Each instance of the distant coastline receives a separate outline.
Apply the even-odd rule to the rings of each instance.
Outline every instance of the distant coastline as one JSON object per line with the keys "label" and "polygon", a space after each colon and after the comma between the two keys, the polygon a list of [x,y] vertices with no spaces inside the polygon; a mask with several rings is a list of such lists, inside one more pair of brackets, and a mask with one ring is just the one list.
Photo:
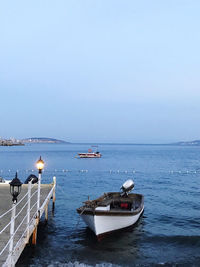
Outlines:
{"label": "distant coastline", "polygon": [[95,142],[97,143],[89,142],[76,142],[73,144],[86,145],[96,144],[101,145],[125,145],[142,146],[200,146],[200,140],[195,140],[193,141],[182,141],[171,143],[127,143],[119,142],[121,143],[112,142],[114,143],[108,142],[109,143],[103,142]]}
{"label": "distant coastline", "polygon": [[[32,138],[27,138],[21,139],[19,140],[14,138],[8,139],[6,139],[0,138],[0,146],[22,146],[26,144],[71,144],[71,142],[66,142],[68,141],[53,138],[43,137],[30,137]],[[95,144],[104,145],[102,144],[113,145],[117,144],[120,145],[145,145],[149,146],[151,145],[160,146],[158,145],[169,146],[200,146],[200,140],[195,140],[193,141],[182,141],[171,143],[109,143],[111,142],[107,143],[96,142]],[[76,142],[73,144],[79,144],[81,145],[86,144],[90,145],[94,143],[93,142],[89,143],[88,142],[84,143],[85,142],[78,143],[80,142]]]}
{"label": "distant coastline", "polygon": [[66,141],[53,138],[41,137],[31,137],[33,138],[29,138],[21,139],[20,141],[25,144],[28,143],[44,143],[59,144],[66,144],[70,142],[66,142]]}
{"label": "distant coastline", "polygon": [[39,137],[34,137],[32,138],[27,138],[19,140],[14,138],[8,139],[6,139],[0,138],[0,146],[24,146],[26,144],[36,144],[40,143],[57,144],[69,144],[69,142],[66,142],[66,141],[53,138]]}
{"label": "distant coastline", "polygon": [[187,146],[200,146],[200,140],[196,140],[192,141],[182,141],[170,144],[172,145]]}
{"label": "distant coastline", "polygon": [[25,144],[19,140],[15,139],[0,139],[0,146],[22,146]]}

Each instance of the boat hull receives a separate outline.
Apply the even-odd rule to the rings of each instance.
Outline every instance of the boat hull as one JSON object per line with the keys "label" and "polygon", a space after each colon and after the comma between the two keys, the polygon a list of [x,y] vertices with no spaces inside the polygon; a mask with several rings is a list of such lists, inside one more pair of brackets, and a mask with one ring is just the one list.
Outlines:
{"label": "boat hull", "polygon": [[143,206],[142,209],[136,214],[111,214],[107,213],[93,214],[82,214],[81,216],[83,220],[90,229],[94,232],[98,239],[101,239],[103,236],[113,232],[127,228],[136,224],[142,214],[144,210]]}
{"label": "boat hull", "polygon": [[80,158],[100,158],[101,156],[101,154],[99,153],[80,153],[78,154]]}

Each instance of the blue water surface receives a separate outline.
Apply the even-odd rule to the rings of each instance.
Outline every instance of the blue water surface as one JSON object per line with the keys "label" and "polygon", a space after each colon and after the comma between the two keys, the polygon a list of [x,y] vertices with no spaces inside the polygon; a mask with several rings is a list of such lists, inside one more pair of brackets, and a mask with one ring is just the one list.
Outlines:
{"label": "blue water surface", "polygon": [[[131,145],[99,144],[98,150],[104,155],[99,159],[80,159],[76,157],[78,152],[86,152],[91,145],[85,144],[37,144],[15,147],[0,147],[0,175],[7,179],[13,179],[16,170],[21,181],[25,180],[30,173],[38,174],[34,165],[41,154],[45,162],[45,169],[42,176],[43,183],[51,183],[54,175],[57,179],[56,200],[56,206],[54,216],[49,209],[49,220],[46,226],[43,219],[39,227],[37,244],[35,248],[28,246],[17,263],[17,267],[22,266],[164,266],[200,266],[200,147],[156,145]],[[114,234],[98,243],[94,235],[79,218],[76,209],[89,197],[93,199],[108,191],[118,191],[123,183],[130,178],[135,182],[135,192],[143,194],[145,199],[145,210],[143,216],[135,228],[131,230]]]}

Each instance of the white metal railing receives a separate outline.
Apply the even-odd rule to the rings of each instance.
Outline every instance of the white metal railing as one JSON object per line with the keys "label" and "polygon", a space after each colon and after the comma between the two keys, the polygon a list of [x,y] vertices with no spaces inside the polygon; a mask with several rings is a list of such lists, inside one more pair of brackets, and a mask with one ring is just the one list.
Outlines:
{"label": "white metal railing", "polygon": [[[21,242],[27,244],[29,240],[30,234],[30,225],[36,226],[38,221],[38,214],[40,218],[40,210],[43,210],[46,205],[47,205],[50,198],[53,193],[55,193],[56,179],[54,176],[54,184],[44,202],[41,207],[38,208],[38,197],[41,197],[38,193],[38,184],[32,184],[32,180],[28,184],[28,190],[21,200],[15,204],[10,209],[0,216],[0,221],[7,215],[11,212],[11,218],[9,222],[0,230],[0,240],[2,235],[10,226],[10,238],[0,252],[0,257],[7,251],[8,257],[6,262],[8,262],[8,266],[14,266],[15,264],[13,257],[14,252],[18,247]],[[19,216],[26,208],[26,212],[23,216],[21,220],[20,220]],[[15,236],[19,231],[20,233],[19,237]],[[18,224],[15,229],[15,225],[16,219]],[[20,209],[19,210],[16,215],[16,208]],[[26,203],[21,203],[26,200]],[[32,189],[35,187],[34,192]],[[24,226],[22,231],[22,225]],[[23,205],[21,208],[20,204]],[[15,245],[13,244],[15,240]],[[9,247],[9,252],[7,250]],[[36,194],[38,195],[36,198]],[[35,195],[35,200],[34,198]]]}
{"label": "white metal railing", "polygon": [[[29,199],[28,200],[23,206],[17,214],[12,218],[11,219],[8,224],[4,226],[4,228],[0,231],[0,235],[5,232],[5,230],[10,226],[11,228],[11,225],[21,213],[26,206]],[[9,213],[11,213],[12,214],[15,209],[21,204],[28,195],[28,192],[27,192],[20,201],[13,205],[11,209],[10,209],[0,216],[0,220],[1,219],[7,215]],[[21,222],[20,224],[17,228],[15,232],[10,237],[8,241],[4,247],[0,252],[0,257],[12,242],[13,244],[14,238],[15,236],[17,231],[21,225]],[[29,193],[30,197],[30,201],[35,194],[36,191],[37,194],[37,190],[33,193],[34,194]],[[33,186],[31,181],[29,182],[31,186],[29,186],[30,193]],[[24,219],[23,218],[22,223],[24,222]],[[26,214],[25,218],[27,216]],[[12,249],[13,251],[13,248]]]}

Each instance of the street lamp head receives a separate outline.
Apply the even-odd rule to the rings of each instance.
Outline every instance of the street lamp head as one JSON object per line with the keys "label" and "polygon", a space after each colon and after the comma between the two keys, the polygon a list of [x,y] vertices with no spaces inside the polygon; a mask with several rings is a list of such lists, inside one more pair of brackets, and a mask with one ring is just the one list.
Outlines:
{"label": "street lamp head", "polygon": [[44,167],[44,162],[41,158],[41,155],[40,157],[36,164],[37,168],[40,174],[41,172],[42,174],[42,171]]}
{"label": "street lamp head", "polygon": [[10,192],[13,198],[12,200],[14,204],[15,203],[17,202],[17,198],[21,191],[21,187],[22,183],[21,182],[18,178],[17,175],[17,171],[15,177],[9,184],[10,184]]}

